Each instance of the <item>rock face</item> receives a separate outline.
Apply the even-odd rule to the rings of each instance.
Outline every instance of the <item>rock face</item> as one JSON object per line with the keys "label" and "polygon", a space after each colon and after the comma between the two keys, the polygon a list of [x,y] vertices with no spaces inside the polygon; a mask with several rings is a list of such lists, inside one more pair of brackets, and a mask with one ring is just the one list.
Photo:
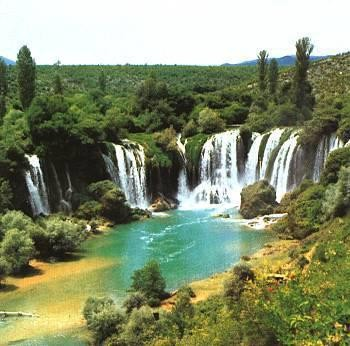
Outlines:
{"label": "rock face", "polygon": [[241,203],[240,212],[243,217],[249,219],[256,217],[260,215],[272,214],[275,208],[278,204],[276,201],[276,191],[266,180],[262,180],[257,182],[242,189],[241,196]]}
{"label": "rock face", "polygon": [[158,194],[160,195],[156,198],[148,209],[149,210],[152,212],[161,212],[177,208],[177,204],[176,201],[174,201],[168,198],[161,194]]}

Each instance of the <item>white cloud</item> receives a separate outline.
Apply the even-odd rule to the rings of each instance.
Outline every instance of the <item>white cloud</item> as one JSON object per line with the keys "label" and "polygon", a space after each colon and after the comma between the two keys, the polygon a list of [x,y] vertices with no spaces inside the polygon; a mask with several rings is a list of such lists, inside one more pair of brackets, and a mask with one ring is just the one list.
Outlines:
{"label": "white cloud", "polygon": [[22,45],[27,44],[39,64],[51,64],[59,59],[66,64],[122,64],[126,63],[201,64],[220,64],[224,62],[234,62],[254,58],[259,50],[266,49],[270,52],[270,56],[279,56],[293,53],[295,40],[303,36],[310,36],[315,44],[314,54],[331,54],[349,50],[348,46],[350,30],[348,19],[350,4],[349,0],[215,0],[179,0],[175,1],[161,0],[63,0],[59,1],[45,0],[0,0],[0,23],[1,41],[0,54],[13,59]]}

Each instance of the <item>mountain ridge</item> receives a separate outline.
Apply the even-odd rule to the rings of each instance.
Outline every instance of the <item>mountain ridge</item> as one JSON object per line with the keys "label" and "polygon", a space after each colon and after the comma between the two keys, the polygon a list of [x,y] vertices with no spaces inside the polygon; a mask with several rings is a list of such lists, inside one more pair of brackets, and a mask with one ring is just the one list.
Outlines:
{"label": "mountain ridge", "polygon": [[[280,66],[289,66],[294,65],[296,59],[296,55],[287,55],[281,57],[275,58]],[[234,64],[229,63],[225,63],[220,66],[255,66],[257,63],[258,59],[253,59],[255,60],[249,60]],[[328,58],[332,55],[326,55],[324,56],[311,56],[310,59],[312,61],[316,61]],[[268,59],[271,60],[271,58]]]}
{"label": "mountain ridge", "polygon": [[3,56],[0,56],[0,59],[3,59],[6,65],[15,65],[15,61],[14,61]]}

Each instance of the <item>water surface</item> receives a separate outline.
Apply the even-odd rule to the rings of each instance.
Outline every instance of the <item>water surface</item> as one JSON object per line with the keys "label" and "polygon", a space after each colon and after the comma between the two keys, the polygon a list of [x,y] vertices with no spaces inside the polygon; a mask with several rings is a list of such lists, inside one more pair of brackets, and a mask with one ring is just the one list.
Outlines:
{"label": "water surface", "polygon": [[[143,221],[119,226],[115,229],[86,241],[83,247],[82,258],[70,263],[60,263],[53,265],[58,274],[49,280],[23,288],[0,294],[0,308],[6,310],[21,310],[39,313],[40,319],[21,319],[8,321],[0,325],[0,334],[4,336],[3,340],[12,341],[30,337],[33,340],[17,343],[21,345],[79,345],[83,342],[68,336],[67,328],[73,329],[83,325],[81,311],[87,296],[112,296],[119,304],[125,299],[133,271],[141,267],[150,259],[158,259],[169,291],[192,281],[204,278],[227,269],[239,260],[242,255],[249,255],[262,247],[264,243],[272,239],[272,235],[266,232],[247,229],[234,219],[212,218],[213,210],[177,210]],[[38,337],[49,333],[50,337]],[[231,210],[231,214],[238,213]]]}

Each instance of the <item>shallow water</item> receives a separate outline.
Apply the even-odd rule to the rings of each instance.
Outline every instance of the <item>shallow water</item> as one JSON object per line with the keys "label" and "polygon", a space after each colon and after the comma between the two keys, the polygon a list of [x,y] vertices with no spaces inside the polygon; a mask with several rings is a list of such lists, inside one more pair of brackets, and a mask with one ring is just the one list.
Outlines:
{"label": "shallow water", "polygon": [[[125,297],[130,283],[130,277],[133,271],[141,267],[150,259],[158,260],[167,283],[167,288],[171,290],[190,282],[225,270],[238,261],[241,256],[251,254],[260,248],[273,237],[267,232],[250,230],[231,219],[213,218],[211,210],[177,210],[143,221],[119,226],[114,230],[89,240],[84,244],[81,259],[71,263],[55,263],[57,275],[49,280],[10,292],[0,294],[0,309],[29,311],[38,313],[41,318],[13,320],[0,324],[0,336],[7,341],[22,340],[29,337],[32,341],[15,343],[21,345],[82,345],[84,341],[68,336],[67,328],[73,329],[82,326],[81,311],[87,297],[92,295],[99,296],[110,295],[120,304]],[[48,333],[50,337],[41,337]],[[237,214],[235,210],[230,214]]]}

